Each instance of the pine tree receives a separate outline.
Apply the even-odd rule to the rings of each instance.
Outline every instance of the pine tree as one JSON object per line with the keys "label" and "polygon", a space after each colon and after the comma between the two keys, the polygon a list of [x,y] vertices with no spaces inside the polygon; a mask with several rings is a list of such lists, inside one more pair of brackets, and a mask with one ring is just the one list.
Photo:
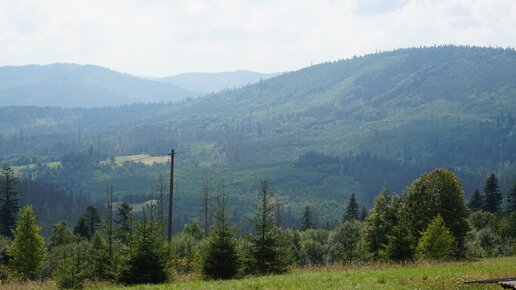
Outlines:
{"label": "pine tree", "polygon": [[357,201],[356,200],[355,195],[353,192],[352,194],[346,209],[346,213],[344,217],[344,221],[359,220],[360,217],[359,212],[359,205]]}
{"label": "pine tree", "polygon": [[423,233],[419,241],[416,251],[417,257],[420,259],[424,259],[443,260],[449,257],[453,253],[454,239],[452,233],[447,229],[441,216],[437,215],[429,225],[427,229]]}
{"label": "pine tree", "polygon": [[117,225],[116,230],[116,235],[118,239],[121,243],[126,244],[130,241],[132,234],[132,207],[128,202],[123,202],[117,209],[117,219],[114,220],[116,225]]}
{"label": "pine tree", "polygon": [[93,234],[97,231],[100,226],[101,222],[102,221],[99,213],[96,207],[91,205],[85,209],[85,210],[83,214],[88,226],[88,238],[94,237],[93,236]]}
{"label": "pine tree", "polygon": [[228,219],[225,208],[227,197],[223,194],[219,202],[219,207],[214,216],[217,225],[212,230],[207,242],[207,244],[202,262],[202,272],[205,277],[213,279],[228,279],[232,278],[237,274],[239,266],[239,261],[236,249],[236,242],[228,225]]}
{"label": "pine tree", "polygon": [[114,274],[111,270],[111,259],[109,255],[109,251],[108,246],[105,240],[98,231],[94,233],[91,242],[87,250],[87,256],[89,277],[96,279],[104,280],[113,278]]}
{"label": "pine tree", "polygon": [[362,206],[360,214],[360,221],[364,221],[367,217],[368,213],[366,208],[364,207],[366,206]]}
{"label": "pine tree", "polygon": [[64,221],[59,222],[53,226],[53,231],[52,235],[50,239],[49,250],[50,250],[59,246],[63,245],[68,244],[74,241],[74,239],[73,235],[69,229]]}
{"label": "pine tree", "polygon": [[495,174],[491,174],[486,180],[484,188],[485,200],[485,209],[483,210],[493,213],[500,213],[501,211],[502,195],[499,188],[498,181]]}
{"label": "pine tree", "polygon": [[10,265],[23,279],[30,279],[35,277],[40,266],[44,260],[45,254],[44,242],[43,237],[39,234],[40,228],[36,223],[36,217],[33,213],[31,205],[21,209],[19,212],[18,224],[13,232],[14,239],[12,245],[9,246],[8,253],[11,258]]}
{"label": "pine tree", "polygon": [[380,252],[384,249],[388,242],[388,237],[391,233],[395,223],[395,217],[393,199],[392,193],[385,186],[375,199],[374,205],[364,222],[362,229],[362,234],[367,251],[372,254],[374,260],[381,258],[380,257]]}
{"label": "pine tree", "polygon": [[468,206],[471,211],[476,211],[483,210],[485,207],[485,200],[481,193],[478,189],[476,189],[473,194],[469,202]]}
{"label": "pine tree", "polygon": [[10,168],[5,168],[1,170],[0,191],[0,235],[6,236],[12,238],[13,236],[12,230],[16,225],[16,214],[19,208],[16,187],[19,182],[15,176],[14,171]]}
{"label": "pine tree", "polygon": [[303,215],[301,219],[301,231],[305,231],[308,229],[310,229],[315,228],[311,211],[310,212],[310,207],[307,205],[304,210]]}
{"label": "pine tree", "polygon": [[286,250],[280,242],[279,237],[279,231],[276,226],[275,222],[273,218],[274,214],[274,206],[271,201],[271,195],[268,189],[268,184],[266,180],[261,182],[260,191],[260,201],[257,207],[258,211],[256,216],[253,222],[255,227],[256,233],[252,240],[252,255],[256,264],[256,269],[258,273],[266,274],[271,273],[281,273],[286,271],[287,267]]}
{"label": "pine tree", "polygon": [[79,218],[77,223],[75,227],[73,233],[79,237],[88,238],[89,232],[88,226],[85,218],[81,215]]}
{"label": "pine tree", "polygon": [[507,213],[516,212],[516,182],[515,182],[509,192],[507,196]]}

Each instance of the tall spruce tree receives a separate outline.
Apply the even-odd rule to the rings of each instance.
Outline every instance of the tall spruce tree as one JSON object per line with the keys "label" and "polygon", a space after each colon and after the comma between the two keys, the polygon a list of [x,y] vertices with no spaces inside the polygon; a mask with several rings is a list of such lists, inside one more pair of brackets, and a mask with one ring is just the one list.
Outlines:
{"label": "tall spruce tree", "polygon": [[36,223],[36,217],[33,213],[31,205],[21,209],[19,212],[18,224],[13,232],[13,242],[8,249],[8,253],[11,258],[10,265],[22,278],[27,279],[35,278],[36,274],[44,259],[45,253],[44,242],[43,237],[38,233],[41,229]]}
{"label": "tall spruce tree", "polygon": [[305,206],[303,214],[301,220],[301,228],[299,228],[303,231],[305,231],[308,229],[315,228],[315,226],[313,222],[313,219],[311,211],[309,205]]}
{"label": "tall spruce tree", "polygon": [[13,236],[12,230],[16,227],[16,214],[19,208],[17,195],[18,193],[16,189],[20,181],[16,177],[13,170],[10,168],[3,168],[0,174],[1,177],[0,182],[0,235],[6,236],[12,238]]}
{"label": "tall spruce tree", "polygon": [[274,220],[274,205],[272,202],[272,197],[268,187],[268,182],[265,180],[260,183],[260,200],[257,205],[257,214],[253,221],[256,233],[256,234],[252,239],[252,255],[256,264],[256,271],[263,274],[276,273],[281,273],[286,271],[288,262],[286,258],[287,250],[280,241],[279,231]]}
{"label": "tall spruce tree", "polygon": [[468,206],[471,211],[476,211],[483,210],[485,207],[485,201],[484,197],[478,189],[476,189],[470,199]]}
{"label": "tall spruce tree", "polygon": [[202,272],[205,277],[213,279],[228,279],[232,278],[237,274],[239,266],[239,260],[236,249],[236,243],[231,230],[228,225],[228,217],[226,213],[226,202],[227,198],[224,193],[219,201],[219,206],[214,216],[217,225],[212,230],[208,239],[202,262]]}
{"label": "tall spruce tree", "polygon": [[502,194],[499,188],[498,180],[495,174],[491,174],[486,180],[484,188],[485,200],[485,209],[483,210],[493,213],[500,213],[501,211],[502,198]]}
{"label": "tall spruce tree", "polygon": [[356,200],[355,195],[356,194],[352,193],[348,204],[346,208],[346,212],[343,220],[346,221],[359,220],[360,216],[359,209],[359,205],[357,201]]}
{"label": "tall spruce tree", "polygon": [[132,234],[132,206],[126,202],[122,202],[117,209],[117,218],[114,219],[115,223],[117,226],[116,231],[116,235],[119,241],[125,244],[129,242]]}
{"label": "tall spruce tree", "polygon": [[91,205],[85,209],[85,210],[83,214],[87,223],[89,232],[88,234],[88,238],[91,238],[93,235],[99,228],[102,221],[98,210],[95,206]]}
{"label": "tall spruce tree", "polygon": [[509,191],[508,195],[507,196],[507,213],[516,212],[516,182],[515,182]]}
{"label": "tall spruce tree", "polygon": [[384,258],[396,261],[406,261],[412,259],[417,241],[412,234],[410,224],[405,214],[403,214],[406,210],[403,208],[406,206],[405,202],[400,199],[396,199],[393,203],[393,210],[395,221],[392,228],[387,235],[387,244],[380,251],[380,256]]}

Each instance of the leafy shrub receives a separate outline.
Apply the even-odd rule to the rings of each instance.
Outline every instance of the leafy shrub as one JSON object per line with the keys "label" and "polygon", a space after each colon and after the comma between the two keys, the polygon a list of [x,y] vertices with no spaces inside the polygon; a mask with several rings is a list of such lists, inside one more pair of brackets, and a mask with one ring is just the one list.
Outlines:
{"label": "leafy shrub", "polygon": [[313,240],[303,240],[301,243],[302,250],[305,258],[308,264],[312,265],[316,265],[323,264],[324,262],[325,254],[325,250],[323,246],[320,242]]}
{"label": "leafy shrub", "polygon": [[360,248],[359,244],[360,240],[361,223],[355,220],[351,220],[340,224],[336,227],[335,231],[330,234],[328,242],[329,246],[329,260],[332,261],[346,263],[350,263],[359,259],[360,255]]}

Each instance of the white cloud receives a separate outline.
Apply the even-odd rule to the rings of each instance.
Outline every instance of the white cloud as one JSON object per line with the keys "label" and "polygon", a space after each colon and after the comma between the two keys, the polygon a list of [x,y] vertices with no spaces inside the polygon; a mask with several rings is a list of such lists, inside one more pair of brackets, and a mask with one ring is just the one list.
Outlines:
{"label": "white cloud", "polygon": [[59,62],[92,63],[139,75],[164,75],[192,71],[216,71],[246,69],[270,72],[292,70],[315,63],[401,47],[440,44],[467,44],[489,46],[516,46],[516,1],[474,0],[435,1],[427,0],[352,0],[348,1],[330,0],[313,1],[303,0],[266,0],[262,1],[244,0],[211,1],[191,0],[108,1],[28,0],[0,0],[0,65],[41,64]]}

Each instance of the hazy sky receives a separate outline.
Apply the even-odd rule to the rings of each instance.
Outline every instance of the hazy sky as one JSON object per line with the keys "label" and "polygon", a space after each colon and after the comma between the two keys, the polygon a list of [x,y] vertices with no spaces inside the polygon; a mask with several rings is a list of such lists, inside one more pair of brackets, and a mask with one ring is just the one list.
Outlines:
{"label": "hazy sky", "polygon": [[295,70],[314,63],[345,58],[381,50],[403,47],[439,44],[461,44],[510,47],[516,47],[516,0],[453,1],[357,0],[344,1],[332,0],[305,1],[243,0],[204,1],[190,0],[115,0],[89,1],[0,0],[0,65],[43,64],[65,62],[96,64],[137,75],[160,76],[196,71],[210,72],[243,69],[270,72]]}

